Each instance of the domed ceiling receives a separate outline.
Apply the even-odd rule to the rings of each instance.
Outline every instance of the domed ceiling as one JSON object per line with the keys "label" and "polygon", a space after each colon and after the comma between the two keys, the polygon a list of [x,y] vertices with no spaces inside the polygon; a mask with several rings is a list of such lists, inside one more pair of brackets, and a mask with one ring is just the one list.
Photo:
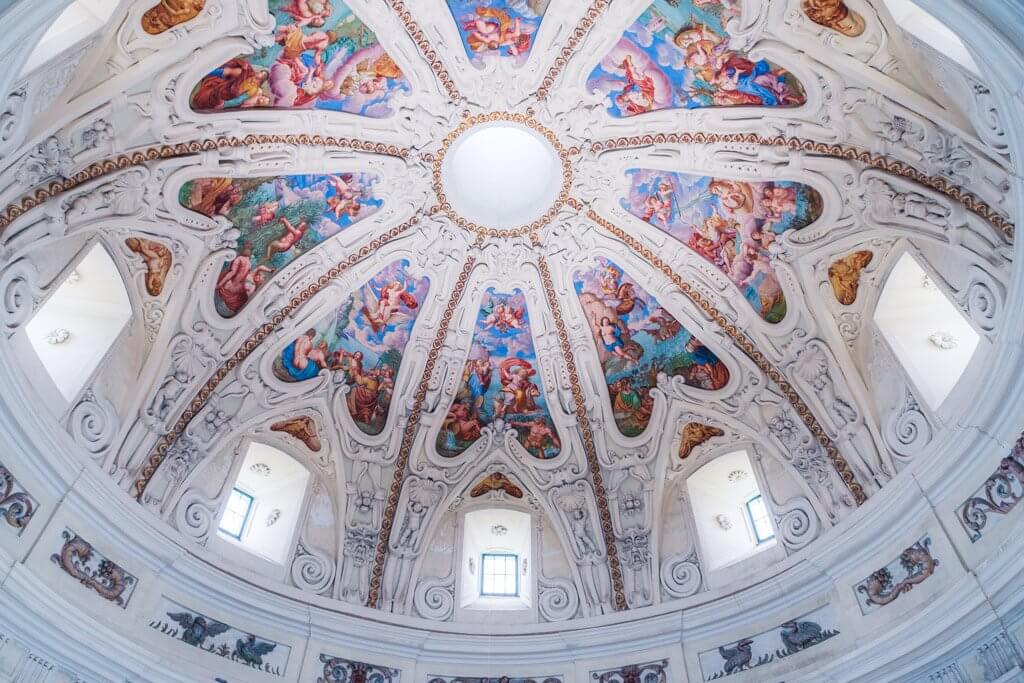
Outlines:
{"label": "domed ceiling", "polygon": [[[985,124],[983,83],[898,38],[888,13],[855,11],[836,1],[644,0],[619,2],[330,0],[164,0],[130,5],[50,102],[35,101],[37,141],[5,188],[3,285],[34,294],[7,299],[6,330],[16,331],[91,243],[103,244],[125,281],[134,317],[84,389],[57,416],[96,466],[191,550],[225,571],[271,590],[440,621],[476,620],[458,605],[459,555],[466,511],[490,507],[527,512],[535,527],[536,604],[524,622],[564,621],[683,600],[778,570],[868,503],[937,439],[976,385],[958,388],[944,408],[928,406],[873,319],[887,275],[909,253],[978,334],[983,358],[998,329],[1014,234],[1006,197],[1010,168],[997,122]],[[736,572],[711,566],[685,482],[707,462],[743,450],[755,478],[776,531],[776,545]],[[218,538],[218,522],[251,443],[273,446],[309,470],[308,487],[297,489],[295,532],[280,562],[258,560]],[[974,95],[967,107],[950,96],[957,82]]]}

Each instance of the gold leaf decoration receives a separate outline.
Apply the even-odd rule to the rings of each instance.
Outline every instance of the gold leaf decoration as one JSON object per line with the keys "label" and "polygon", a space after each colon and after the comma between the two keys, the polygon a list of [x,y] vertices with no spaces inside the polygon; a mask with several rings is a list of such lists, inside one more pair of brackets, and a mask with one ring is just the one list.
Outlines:
{"label": "gold leaf decoration", "polygon": [[146,11],[141,18],[141,23],[143,30],[152,35],[160,34],[172,28],[188,21],[196,17],[204,7],[206,0],[161,0],[158,4]]}
{"label": "gold leaf decoration", "polygon": [[855,37],[861,35],[865,29],[864,19],[858,14],[850,9],[842,0],[802,0],[801,5],[804,12],[812,21],[849,37]]}
{"label": "gold leaf decoration", "polygon": [[680,459],[685,459],[692,453],[693,449],[702,444],[715,437],[724,436],[724,431],[716,427],[695,422],[690,422],[683,426],[679,450],[679,455]]}
{"label": "gold leaf decoration", "polygon": [[861,271],[872,261],[873,255],[872,251],[862,250],[852,253],[832,263],[828,270],[828,276],[837,300],[843,305],[851,305],[856,299],[858,291]]}
{"label": "gold leaf decoration", "polygon": [[491,491],[500,490],[517,499],[521,499],[524,495],[522,489],[511,482],[505,474],[499,472],[495,472],[490,474],[473,487],[470,492],[470,496],[473,498],[479,497]]}
{"label": "gold leaf decoration", "polygon": [[308,416],[301,416],[276,422],[269,427],[273,431],[284,432],[303,442],[312,452],[319,452],[322,446],[318,431],[316,424],[312,418]]}

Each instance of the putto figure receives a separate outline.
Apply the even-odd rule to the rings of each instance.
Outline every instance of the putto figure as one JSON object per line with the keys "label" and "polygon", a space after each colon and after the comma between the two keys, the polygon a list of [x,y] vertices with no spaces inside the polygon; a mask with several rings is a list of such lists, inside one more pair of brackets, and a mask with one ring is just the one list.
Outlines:
{"label": "putto figure", "polygon": [[283,349],[274,364],[274,373],[281,381],[293,383],[312,379],[328,370],[349,387],[346,401],[353,421],[366,434],[379,434],[386,424],[397,376],[410,334],[429,288],[429,278],[412,274],[410,261],[400,259],[378,273],[339,306],[331,317],[306,330]]}
{"label": "putto figure", "polygon": [[[285,176],[269,178],[201,178],[184,183],[180,191],[179,202],[184,206],[213,218],[224,215],[239,231],[236,255],[225,263],[215,282],[215,305],[221,315],[228,318],[238,314],[256,292],[278,271],[300,256],[362,219],[371,215],[383,204],[373,191],[380,177],[367,173]],[[345,205],[344,210],[336,210],[339,204]]]}
{"label": "putto figure", "polygon": [[538,376],[537,363],[525,298],[518,288],[509,293],[501,293],[492,288],[486,291],[479,310],[472,346],[453,402],[437,436],[436,447],[441,456],[452,457],[461,454],[481,437],[481,430],[498,420],[515,430],[519,443],[534,457],[544,459],[556,457],[562,447],[549,413]]}
{"label": "putto figure", "polygon": [[197,84],[192,93],[191,105],[194,110],[206,113],[238,108],[314,108],[338,111],[376,118],[390,116],[393,112],[391,102],[395,94],[409,91],[409,85],[399,67],[385,51],[372,31],[340,0],[269,0],[269,8],[276,21],[275,44],[252,55],[239,55],[212,71]]}
{"label": "putto figure", "polygon": [[724,273],[737,287],[755,310],[768,322],[777,323],[785,317],[786,309],[784,293],[771,260],[772,246],[784,232],[803,228],[821,217],[823,202],[821,195],[808,185],[785,181],[751,182],[644,169],[628,169],[632,187],[627,198],[621,199],[621,206],[638,218],[666,232]]}
{"label": "putto figure", "polygon": [[475,65],[482,66],[482,58],[489,55],[513,59],[519,64],[526,60],[533,45],[533,39],[550,0],[492,0],[486,3],[479,0],[448,0],[448,5],[457,23],[467,54]]}
{"label": "putto figure", "polygon": [[656,388],[659,374],[682,377],[687,385],[706,390],[716,390],[725,386],[729,378],[728,367],[616,264],[604,257],[597,257],[595,267],[575,274],[574,285],[585,315],[589,322],[606,381],[616,423],[623,436],[636,436],[642,433],[650,421],[654,406],[652,390]]}
{"label": "putto figure", "polygon": [[789,72],[763,59],[753,60],[745,53],[732,47],[727,29],[730,20],[739,14],[739,4],[734,0],[654,0],[589,75],[587,86],[592,91],[606,94],[608,112],[615,117],[629,117],[661,109],[736,106],[798,106],[806,101],[802,86]]}

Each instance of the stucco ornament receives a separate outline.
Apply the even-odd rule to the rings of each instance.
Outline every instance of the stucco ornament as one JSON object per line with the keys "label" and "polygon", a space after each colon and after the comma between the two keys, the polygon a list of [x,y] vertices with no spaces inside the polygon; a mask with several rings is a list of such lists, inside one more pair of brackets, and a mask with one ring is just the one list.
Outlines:
{"label": "stucco ornament", "polygon": [[[528,516],[525,532],[505,520],[482,527],[490,542],[522,542],[522,602],[504,627],[584,619],[615,621],[633,609],[670,610],[746,589],[756,577],[812,566],[818,536],[839,539],[861,506],[946,443],[979,380],[966,375],[945,412],[920,404],[912,379],[878,349],[875,311],[897,254],[912,253],[996,354],[1012,311],[1015,165],[1006,152],[1014,129],[990,83],[912,45],[866,2],[691,0],[574,3],[365,0],[153,0],[121,9],[106,30],[15,82],[0,101],[0,298],[0,324],[16,349],[29,324],[96,240],[105,243],[132,306],[132,321],[65,408],[54,409],[24,381],[33,420],[50,420],[90,467],[81,479],[110,478],[120,507],[139,506],[150,525],[166,525],[210,575],[244,574],[246,590],[273,592],[275,609],[326,609],[341,623],[372,608],[386,625],[490,629],[467,605],[482,562],[467,552],[466,516],[481,509]],[[817,597],[773,622],[757,613],[758,633],[735,633],[688,656],[687,671],[722,676],[789,658],[838,634],[835,617]],[[686,489],[695,472],[738,450],[750,456],[750,469],[723,469],[724,489],[759,488],[778,539],[729,567],[715,566],[702,535],[740,536],[745,513],[703,510]],[[285,647],[155,595],[147,597],[157,634],[253,665],[260,650],[281,676],[298,676]],[[255,501],[252,529],[287,543],[277,564],[217,532],[240,475],[275,485],[285,467],[242,463],[255,443],[278,451],[310,476],[288,503]],[[1024,498],[1018,457],[1012,455],[962,491],[953,529],[978,543]],[[41,470],[0,468],[0,513],[15,534],[33,535],[32,513],[59,497],[38,483],[77,481]],[[865,610],[890,603],[939,567],[925,538],[893,562],[851,587]],[[324,680],[388,669],[306,649],[325,666]],[[648,664],[599,665],[608,682],[648,673],[672,681],[657,653]],[[44,339],[73,354],[81,333],[69,322]],[[936,325],[921,332],[937,349],[955,352],[958,342]],[[0,354],[15,379],[26,374],[14,351]],[[963,89],[936,88],[920,67]]]}

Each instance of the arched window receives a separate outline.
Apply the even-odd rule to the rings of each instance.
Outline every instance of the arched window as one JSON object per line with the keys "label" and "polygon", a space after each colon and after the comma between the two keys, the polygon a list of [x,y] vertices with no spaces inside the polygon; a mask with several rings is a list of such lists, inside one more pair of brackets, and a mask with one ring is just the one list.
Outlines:
{"label": "arched window", "polygon": [[124,283],[111,257],[100,244],[95,244],[76,266],[71,275],[55,291],[26,325],[25,333],[41,364],[65,399],[71,402],[89,379],[131,318],[132,308]]}
{"label": "arched window", "polygon": [[22,68],[21,75],[29,73],[53,57],[87,37],[103,27],[121,3],[116,0],[74,0],[58,17],[44,34],[31,53]]}
{"label": "arched window", "polygon": [[262,443],[253,442],[249,445],[233,486],[224,503],[218,527],[218,536],[229,543],[278,564],[283,564],[291,553],[310,474],[304,466],[282,451]]}
{"label": "arched window", "polygon": [[875,324],[899,361],[905,369],[920,395],[932,409],[938,408],[951,391],[964,372],[981,338],[958,309],[934,283],[911,254],[904,253],[889,274],[874,313]]}
{"label": "arched window", "polygon": [[469,511],[464,515],[462,541],[460,605],[464,609],[497,610],[522,610],[531,608],[533,596],[532,580],[533,562],[531,517],[528,513],[502,508],[489,508]]}
{"label": "arched window", "polygon": [[980,71],[975,61],[963,42],[951,29],[911,0],[884,0],[885,4],[896,23],[919,40],[935,49],[939,53],[948,57],[978,76],[980,76]]}
{"label": "arched window", "polygon": [[775,534],[770,512],[760,490],[753,466],[746,451],[741,450],[723,455],[707,463],[689,477],[686,483],[705,560],[710,570],[733,564],[776,545]]}

